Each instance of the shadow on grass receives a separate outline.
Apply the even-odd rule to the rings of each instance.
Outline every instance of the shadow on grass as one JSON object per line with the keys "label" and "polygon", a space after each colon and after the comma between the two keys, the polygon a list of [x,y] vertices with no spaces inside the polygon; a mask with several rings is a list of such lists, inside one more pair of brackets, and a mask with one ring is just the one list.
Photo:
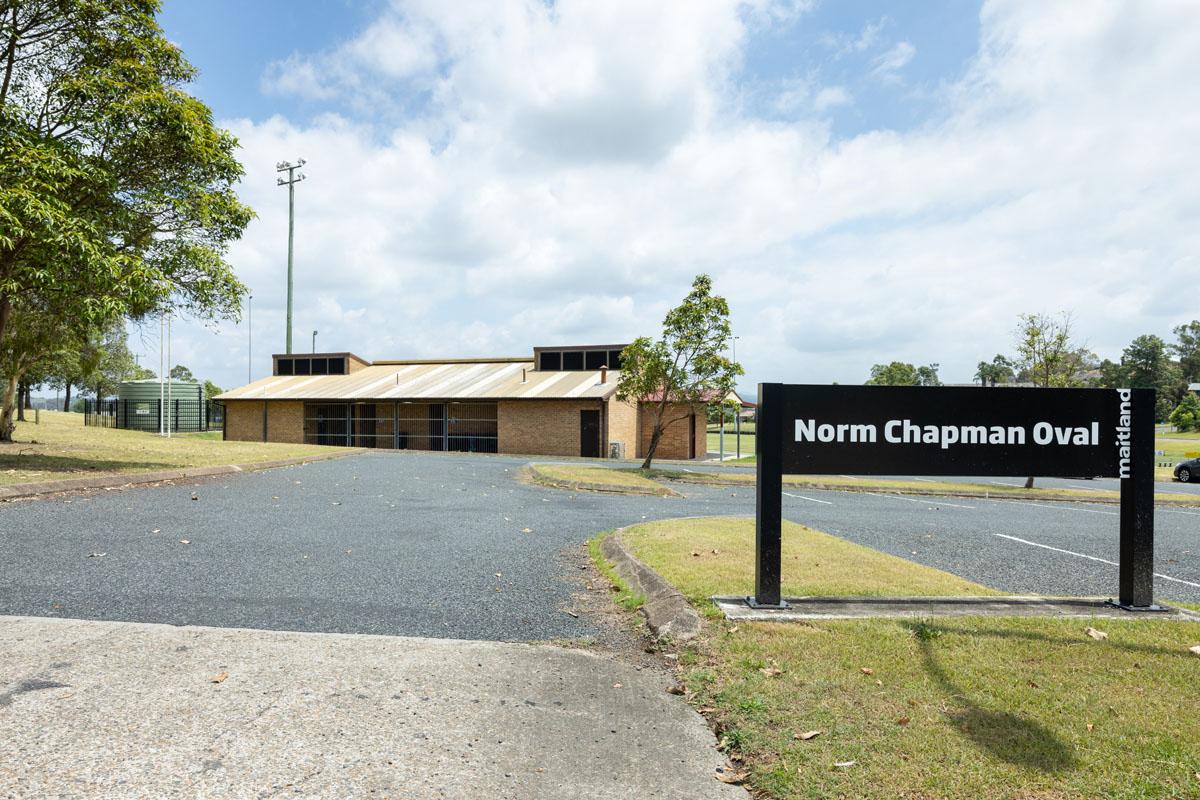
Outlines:
{"label": "shadow on grass", "polygon": [[[1073,638],[1051,635],[1039,632],[996,629],[983,629],[958,627],[951,625],[944,625],[939,622],[934,627],[945,633],[961,635],[967,637],[987,637],[999,639],[1016,639],[1039,642],[1056,645],[1073,645],[1084,646],[1088,644],[1077,637]],[[1159,656],[1168,656],[1194,660],[1195,656],[1186,650],[1147,645],[1140,645],[1113,641],[1109,639],[1104,643],[1108,646],[1131,653]],[[1130,620],[1140,620],[1153,621],[1155,617],[1136,617],[1130,616]],[[909,628],[914,627],[920,623],[905,623]],[[1094,624],[1100,625],[1104,620],[1098,620]],[[1073,621],[1085,622],[1077,619]]]}
{"label": "shadow on grass", "polygon": [[17,455],[17,450],[9,453],[0,448],[0,471],[11,470],[62,473],[81,473],[143,471],[178,468],[178,464],[148,461],[126,461],[83,458],[37,454]]}
{"label": "shadow on grass", "polygon": [[957,705],[957,710],[946,710],[947,717],[971,740],[981,749],[1006,762],[1046,773],[1057,773],[1075,769],[1080,765],[1070,746],[1042,724],[1006,711],[995,711],[983,707],[969,697],[965,690],[953,681],[934,653],[931,637],[927,634],[931,626],[925,623],[906,622],[900,623],[914,634],[920,648],[925,670],[948,697],[947,703]]}

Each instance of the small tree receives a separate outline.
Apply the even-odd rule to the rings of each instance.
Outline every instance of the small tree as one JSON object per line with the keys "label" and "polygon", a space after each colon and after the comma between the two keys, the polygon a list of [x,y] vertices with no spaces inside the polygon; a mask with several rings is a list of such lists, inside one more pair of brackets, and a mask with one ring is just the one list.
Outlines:
{"label": "small tree", "polygon": [[978,363],[977,370],[975,377],[983,387],[990,386],[994,387],[1000,383],[1009,382],[1015,378],[1014,366],[1011,360],[1002,354],[997,354],[991,362],[982,361]]}
{"label": "small tree", "polygon": [[1194,320],[1189,323],[1177,326],[1173,330],[1178,342],[1170,347],[1178,358],[1183,380],[1189,382],[1200,381],[1200,320]]}
{"label": "small tree", "polygon": [[[732,340],[728,305],[724,297],[712,295],[712,280],[707,274],[695,277],[691,291],[680,305],[670,311],[664,319],[662,337],[657,341],[641,336],[624,350],[617,394],[619,400],[647,404],[652,422],[651,438],[641,469],[649,469],[665,429],[671,424],[687,418],[697,404],[723,401],[734,388],[736,377],[744,373],[740,365],[723,355]],[[677,411],[680,405],[687,406],[687,411]]]}
{"label": "small tree", "polygon": [[222,393],[223,389],[210,380],[205,379],[203,386],[204,399],[211,402],[212,398]]}
{"label": "small tree", "polygon": [[176,365],[170,369],[169,376],[172,381],[195,382],[196,379],[190,369],[183,365]]}
{"label": "small tree", "polygon": [[1179,404],[1171,413],[1168,421],[1180,431],[1189,431],[1200,430],[1200,398],[1194,392],[1187,392]]}
{"label": "small tree", "polygon": [[[1065,312],[1056,317],[1044,314],[1021,314],[1016,332],[1018,360],[1022,375],[1036,386],[1044,388],[1061,388],[1082,386],[1080,368],[1088,354],[1086,350],[1073,344],[1071,339],[1073,323],[1071,315]],[[1034,488],[1034,477],[1028,477],[1024,488]]]}
{"label": "small tree", "polygon": [[938,376],[939,365],[935,363],[930,365],[917,367],[910,363],[894,361],[888,364],[878,364],[871,366],[870,376],[865,385],[896,386],[938,386],[942,385]]}

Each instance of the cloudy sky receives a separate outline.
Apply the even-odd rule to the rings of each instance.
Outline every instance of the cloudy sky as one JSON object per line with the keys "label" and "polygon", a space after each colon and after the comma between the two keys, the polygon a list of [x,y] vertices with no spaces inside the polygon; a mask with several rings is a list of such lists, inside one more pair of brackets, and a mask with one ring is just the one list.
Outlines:
{"label": "cloudy sky", "polygon": [[[977,361],[1009,349],[1018,312],[1071,310],[1082,339],[1102,356],[1116,357],[1131,338],[1200,317],[1200,5],[1182,0],[867,3],[848,0],[630,0],[330,1],[166,0],[161,24],[202,73],[193,90],[241,141],[246,176],[240,194],[259,214],[230,256],[253,295],[254,377],[269,373],[269,354],[284,350],[287,192],[275,186],[275,162],[303,156],[307,178],[297,189],[295,350],[307,351],[316,328],[318,350],[351,350],[368,359],[524,354],[537,345],[623,341],[654,332],[697,272],[709,272],[730,302],[747,389],[757,381],[863,382],[872,363],[894,360],[940,364],[944,381],[971,381]],[[248,375],[245,321],[209,329],[185,322],[176,326],[175,360],[228,388]],[[158,365],[155,329],[132,338],[144,364]]]}

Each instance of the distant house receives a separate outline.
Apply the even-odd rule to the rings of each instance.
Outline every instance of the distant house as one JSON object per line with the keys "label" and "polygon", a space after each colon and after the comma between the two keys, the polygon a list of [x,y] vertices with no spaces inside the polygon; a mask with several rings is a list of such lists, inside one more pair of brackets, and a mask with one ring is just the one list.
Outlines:
{"label": "distant house", "polygon": [[1200,383],[1190,383],[1188,386],[1188,391],[1192,392],[1200,396]]}

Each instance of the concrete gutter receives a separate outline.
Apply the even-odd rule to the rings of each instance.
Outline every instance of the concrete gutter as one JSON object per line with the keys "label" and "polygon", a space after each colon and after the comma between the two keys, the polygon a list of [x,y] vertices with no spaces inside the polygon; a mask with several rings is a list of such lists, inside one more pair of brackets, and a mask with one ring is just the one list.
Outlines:
{"label": "concrete gutter", "polygon": [[605,538],[600,545],[601,553],[610,561],[619,577],[627,583],[632,591],[645,597],[642,611],[652,632],[659,638],[668,638],[674,641],[686,641],[694,638],[701,632],[701,621],[698,613],[679,590],[638,559],[628,550],[621,537],[622,528]]}
{"label": "concrete gutter", "polygon": [[72,491],[112,488],[122,488],[178,480],[216,476],[296,465],[339,458],[362,452],[358,447],[332,453],[277,460],[232,465],[220,465],[148,472],[96,474],[78,478],[15,484],[0,487],[0,502],[22,498],[27,498]]}

